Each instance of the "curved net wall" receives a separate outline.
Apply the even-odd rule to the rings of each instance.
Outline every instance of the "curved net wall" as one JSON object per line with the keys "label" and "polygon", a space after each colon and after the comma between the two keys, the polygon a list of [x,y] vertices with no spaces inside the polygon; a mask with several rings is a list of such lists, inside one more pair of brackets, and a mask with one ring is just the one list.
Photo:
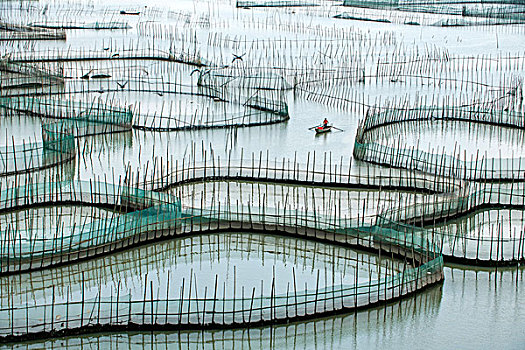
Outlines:
{"label": "curved net wall", "polygon": [[[443,281],[445,261],[482,266],[518,266],[525,261],[524,216],[525,186],[520,158],[506,159],[483,157],[470,161],[454,155],[435,154],[378,139],[373,131],[394,124],[457,120],[525,130],[520,80],[509,77],[523,66],[524,56],[466,56],[416,45],[408,47],[397,31],[379,32],[289,20],[294,11],[274,18],[256,16],[244,22],[242,11],[231,18],[213,18],[218,11],[214,6],[203,12],[160,13],[158,8],[140,8],[138,12],[104,9],[104,15],[125,15],[137,27],[129,44],[119,40],[128,23],[110,21],[83,23],[73,17],[87,9],[78,4],[78,10],[61,9],[48,17],[39,5],[36,26],[48,29],[114,29],[102,43],[86,40],[46,50],[40,45],[8,48],[8,57],[0,61],[2,75],[0,105],[4,114],[37,116],[42,122],[42,142],[21,142],[15,139],[0,151],[0,225],[0,343],[100,331],[212,329],[273,325],[377,306],[409,295]],[[354,158],[389,167],[354,166],[326,154],[304,154],[306,163],[266,156],[233,159],[231,154],[237,152],[237,132],[202,132],[137,138],[129,130],[168,131],[262,125],[285,122],[290,118],[286,96],[292,88],[314,100],[337,108],[352,105],[355,114],[369,106],[369,97],[418,93],[439,96],[464,90],[491,96],[487,104],[373,109],[359,126],[354,147]],[[165,268],[156,248],[161,241],[176,243],[165,250],[178,250],[177,242],[233,233],[246,237],[245,245],[219,247],[193,244],[186,254],[205,260],[216,251],[250,253],[259,242],[246,238],[254,234],[267,238],[314,242],[357,256],[352,278],[296,283],[295,269],[287,289],[277,288],[275,272],[269,288],[236,290],[235,276],[232,295],[220,292],[218,283],[199,289],[192,269],[188,281],[176,274],[178,285],[154,283],[165,276],[143,261],[150,259]],[[381,8],[455,14],[459,8],[463,17],[481,17],[477,24],[521,20],[522,15],[507,10],[520,7],[501,3],[483,9],[469,3],[360,1]],[[226,139],[225,158],[215,157],[213,151],[186,157],[185,140],[197,140],[203,133],[211,141]],[[243,1],[236,6],[310,6],[315,4],[302,1]],[[50,167],[78,158],[86,166],[40,174],[17,175]],[[298,10],[301,16],[333,16],[333,8],[328,2],[320,8]],[[38,62],[66,62],[66,72],[39,69]],[[110,258],[144,279],[114,274]],[[134,99],[134,105],[121,101],[87,101],[94,95]],[[282,144],[287,152],[301,140],[299,131]],[[78,137],[124,132],[128,135],[86,138],[82,149]],[[509,229],[498,221],[506,214],[518,216]],[[441,22],[441,26],[465,24],[469,20],[455,18]],[[259,145],[259,135],[251,131],[240,137]],[[12,10],[24,20],[32,15],[21,6]],[[183,154],[182,159],[156,159],[156,154]],[[135,164],[136,157],[141,171],[124,170],[126,160]],[[280,256],[291,245],[267,248]],[[299,114],[314,105],[298,103],[295,107]],[[274,131],[266,140],[279,151]],[[338,257],[323,251],[319,263]],[[374,257],[368,264],[358,261],[364,253]],[[33,118],[18,118],[24,124],[35,126]],[[163,21],[179,17],[171,29]],[[153,155],[153,167],[140,161]],[[112,170],[124,178],[108,179]],[[100,15],[92,9],[84,19]],[[66,281],[56,288],[55,277]],[[315,117],[311,109],[304,117]],[[206,49],[207,61],[199,50]],[[103,174],[96,181],[93,172]],[[233,264],[247,270],[249,265]]]}
{"label": "curved net wall", "polygon": [[[12,112],[22,113],[45,118],[43,125],[50,124],[55,125],[59,124],[62,126],[72,129],[76,137],[131,130],[132,112],[126,109],[113,107],[108,103],[103,103],[94,101],[90,103],[81,101],[28,97],[8,97],[6,98],[0,98],[0,107]],[[46,119],[51,121],[46,123]]]}
{"label": "curved net wall", "polygon": [[31,26],[13,24],[0,21],[0,41],[28,40],[66,40],[66,34],[64,30],[42,28]]}
{"label": "curved net wall", "polygon": [[385,145],[384,142],[377,142],[371,135],[371,130],[398,123],[411,122],[434,122],[440,120],[451,121],[449,120],[488,124],[500,127],[523,129],[525,125],[525,116],[522,109],[512,110],[487,109],[485,105],[479,105],[475,107],[422,107],[401,109],[371,110],[360,124],[356,136],[353,153],[355,158],[372,163],[406,169],[422,171],[422,172],[476,181],[511,181],[523,178],[525,159],[521,158],[489,158],[485,155],[478,153],[473,160],[461,159],[461,152],[452,156],[441,153],[434,153],[423,151],[414,147],[405,148],[400,144],[396,146]]}
{"label": "curved net wall", "polygon": [[101,51],[86,51],[76,48],[72,48],[66,51],[36,51],[26,50],[10,54],[9,61],[16,63],[55,62],[78,61],[115,60],[159,60],[183,63],[200,67],[210,65],[197,51],[192,52],[172,49],[166,50],[160,50],[151,48],[123,49],[116,53]]}
{"label": "curved net wall", "polygon": [[[44,205],[52,199],[56,203],[89,203],[131,212],[129,216],[120,216],[112,222],[101,223],[102,229],[92,230],[91,226],[76,236],[61,232],[58,237],[66,237],[58,250],[57,243],[51,240],[43,245],[57,248],[52,254],[61,254],[72,249],[89,248],[71,243],[77,241],[104,242],[109,245],[114,240],[120,240],[136,236],[151,237],[145,231],[174,229],[184,226],[188,217],[192,226],[201,216],[208,219],[221,218],[223,208],[228,207],[224,215],[234,212],[229,218],[242,223],[244,215],[251,220],[262,217],[264,222],[278,224],[281,217],[302,221],[309,227],[313,223],[315,229],[322,228],[328,230],[338,227],[353,230],[370,230],[377,225],[405,231],[409,228],[440,246],[453,235],[454,241],[461,241],[463,249],[441,247],[438,251],[447,257],[468,263],[497,264],[509,264],[523,259],[523,234],[503,237],[500,231],[493,237],[468,236],[460,230],[452,233],[445,228],[434,228],[435,224],[488,207],[514,207],[519,208],[523,207],[524,186],[515,184],[505,189],[490,184],[475,186],[443,178],[399,175],[383,177],[378,174],[350,174],[337,167],[331,172],[326,172],[326,165],[323,170],[294,163],[292,168],[276,163],[268,165],[253,161],[254,166],[241,166],[242,162],[230,160],[222,166],[219,160],[211,161],[207,164],[176,164],[177,169],[164,169],[164,175],[155,174],[155,181],[148,181],[147,175],[141,185],[112,185],[102,182],[69,182],[34,185],[3,193],[3,210]],[[199,203],[194,201],[182,211],[178,197],[182,195],[176,191],[167,196],[162,192],[186,183],[217,181],[227,181],[238,180],[272,182],[282,184],[321,184],[351,189],[417,189],[429,193],[413,203],[405,201],[397,208],[380,208],[378,217],[368,217],[364,212],[353,218],[336,207],[322,210],[314,206],[314,212],[293,207],[291,203],[276,203],[270,208],[261,208],[250,202],[236,207],[232,199],[225,202],[217,198],[233,198],[235,193],[229,187],[224,194],[211,195],[212,200]],[[43,264],[31,243],[25,246],[9,247],[6,251],[25,252],[24,258],[36,259],[29,265],[34,267],[57,264],[51,260]],[[17,262],[6,266],[4,271],[21,268]],[[205,191],[218,191],[215,187],[206,187]],[[108,224],[116,224],[116,229],[107,228]],[[104,231],[112,232],[105,236]]]}
{"label": "curved net wall", "polygon": [[312,6],[319,6],[319,4],[313,1],[293,0],[237,0],[236,5],[238,7],[291,7]]}
{"label": "curved net wall", "polygon": [[15,145],[13,139],[13,146],[8,146],[0,147],[0,176],[6,176],[35,171],[55,166],[72,160],[76,158],[77,145],[72,130],[61,126],[47,125],[42,127],[42,134],[43,142],[25,142],[21,144]]}
{"label": "curved net wall", "polygon": [[[218,97],[213,98],[199,96],[205,103],[196,109],[188,111],[190,104],[186,105],[186,114],[181,112],[181,108],[162,108],[159,114],[150,115],[137,113],[135,118],[131,108],[114,107],[110,102],[101,100],[88,102],[56,98],[44,98],[25,96],[0,97],[0,107],[9,114],[22,113],[42,118],[42,137],[47,143],[47,147],[40,143],[25,143],[21,145],[13,144],[0,151],[0,175],[4,176],[39,170],[74,159],[74,138],[127,131],[133,128],[154,131],[173,131],[212,128],[243,127],[266,125],[284,122],[289,119],[288,106],[282,93],[258,92],[245,96],[242,90],[231,91],[223,88],[212,92]],[[205,89],[204,95],[209,94],[211,90]]]}
{"label": "curved net wall", "polygon": [[249,89],[276,90],[285,90],[293,88],[280,73],[276,70],[260,68],[244,67],[227,67],[229,68],[218,69],[214,69],[204,73],[199,76],[198,85],[203,86],[223,86]]}
{"label": "curved net wall", "polygon": [[45,86],[62,85],[64,84],[63,71],[62,67],[39,67],[35,65],[27,64],[18,64],[10,62],[8,59],[0,59],[0,96],[5,96],[13,91],[17,91],[21,89],[28,89],[41,87]]}
{"label": "curved net wall", "polygon": [[15,144],[14,138],[12,145],[4,147],[0,152],[0,175],[4,176],[40,170],[75,159],[77,147],[75,138],[84,136],[117,132],[131,129],[132,114],[129,110],[113,108],[94,102],[90,104],[81,102],[53,99],[44,99],[32,97],[2,97],[0,101],[0,107],[10,113],[22,113],[42,117],[42,142],[25,142],[21,144]]}
{"label": "curved net wall", "polygon": [[27,76],[32,76],[42,78],[53,78],[59,80],[63,80],[63,67],[52,67],[54,68],[46,67],[39,67],[33,64],[29,64],[13,62],[8,58],[0,58],[0,71],[3,73],[15,73]]}
{"label": "curved net wall", "polygon": [[[523,236],[505,239],[500,235],[491,238],[489,244],[481,238],[462,237],[463,232],[456,232],[454,241],[470,242],[477,250],[452,250],[445,246],[449,239],[447,229],[434,227],[435,223],[486,206],[523,206],[524,186],[511,187],[506,193],[502,189],[470,185],[454,179],[410,175],[398,170],[399,176],[360,175],[339,166],[312,163],[304,165],[277,162],[264,164],[264,159],[248,161],[228,160],[226,165],[211,159],[204,163],[166,168],[159,174],[128,177],[147,180],[152,175],[152,180],[131,185],[128,180],[118,186],[103,182],[82,182],[76,181],[36,183],[1,191],[2,212],[53,204],[79,204],[112,208],[120,213],[81,225],[63,226],[58,229],[7,230],[2,233],[2,270],[4,274],[55,266],[158,240],[191,234],[237,230],[284,234],[309,238],[403,257],[410,262],[402,271],[362,283],[348,284],[333,284],[330,288],[299,289],[282,294],[228,298],[186,295],[176,296],[148,290],[142,298],[132,298],[121,289],[106,298],[71,298],[61,302],[31,303],[0,309],[5,315],[2,330],[6,340],[29,336],[43,336],[82,329],[142,329],[150,327],[182,328],[253,325],[286,321],[369,306],[406,295],[442,279],[443,257],[470,263],[510,263],[524,260]],[[332,184],[341,188],[360,189],[415,188],[427,192],[420,203],[403,203],[398,207],[383,208],[376,217],[347,217],[335,208],[321,211],[317,207],[300,209],[278,201],[257,206],[253,202],[241,203],[228,200],[236,194],[229,188],[213,197],[227,199],[182,205],[179,196],[183,196],[184,189],[163,193],[170,188],[176,188],[186,183],[239,180],[243,179],[282,183]],[[40,315],[39,319],[21,317],[26,312]]]}
{"label": "curved net wall", "polygon": [[[466,1],[462,0],[450,1],[428,0],[419,1],[401,0],[344,0],[343,6],[349,6],[370,8],[377,9],[393,10],[453,15],[459,15],[465,17],[479,17],[484,18],[514,20],[506,23],[516,23],[514,22],[522,23],[525,19],[523,15],[524,5],[520,0],[489,1]],[[498,24],[497,21],[492,24]]]}
{"label": "curved net wall", "polygon": [[[387,227],[364,225],[356,219],[318,215],[315,210],[299,211],[277,205],[265,207],[216,202],[209,205],[193,207],[181,207],[177,198],[127,185],[111,186],[105,183],[69,182],[36,185],[2,191],[4,210],[11,210],[19,206],[32,206],[35,198],[43,203],[52,198],[54,203],[75,203],[88,202],[92,205],[107,205],[127,209],[129,213],[104,218],[79,227],[66,227],[56,234],[35,231],[24,237],[22,231],[4,233],[4,237],[9,237],[2,246],[4,273],[61,264],[129,246],[181,235],[235,230],[285,234],[304,237],[403,256],[413,262],[396,273],[383,271],[384,275],[378,279],[352,285],[335,283],[329,288],[296,288],[293,293],[256,296],[252,295],[238,298],[216,298],[211,295],[161,298],[164,294],[154,292],[139,299],[128,298],[126,292],[119,290],[107,298],[69,300],[47,304],[30,304],[0,310],[5,316],[2,331],[7,340],[23,336],[96,327],[121,327],[133,329],[135,323],[143,327],[163,325],[167,327],[202,327],[252,325],[285,321],[369,306],[406,295],[442,279],[442,258],[437,247],[421,231],[411,230],[409,226]],[[26,312],[44,317],[19,318]],[[56,322],[56,315],[60,315],[60,322]],[[93,308],[97,310],[95,318],[92,312]],[[49,315],[48,307],[54,309]]]}
{"label": "curved net wall", "polygon": [[191,100],[164,107],[153,115],[139,112],[133,123],[133,127],[138,129],[156,131],[174,131],[204,129],[260,126],[281,123],[286,121],[290,118],[285,96],[281,94],[267,96],[259,91],[247,97],[241,94],[223,89],[213,99],[207,96],[197,98],[193,95]]}

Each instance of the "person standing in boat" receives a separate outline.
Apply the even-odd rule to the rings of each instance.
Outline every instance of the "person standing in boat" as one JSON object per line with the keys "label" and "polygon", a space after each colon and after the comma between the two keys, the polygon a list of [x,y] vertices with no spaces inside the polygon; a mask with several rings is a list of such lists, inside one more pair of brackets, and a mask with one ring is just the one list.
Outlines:
{"label": "person standing in boat", "polygon": [[328,127],[328,123],[329,123],[326,117],[323,122],[323,128],[324,128]]}

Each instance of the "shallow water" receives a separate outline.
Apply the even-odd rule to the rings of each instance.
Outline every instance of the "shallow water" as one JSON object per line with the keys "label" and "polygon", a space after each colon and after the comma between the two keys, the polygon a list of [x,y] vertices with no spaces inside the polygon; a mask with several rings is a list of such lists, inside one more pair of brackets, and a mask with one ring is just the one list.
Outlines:
{"label": "shallow water", "polygon": [[[151,287],[159,298],[177,299],[182,289],[186,298],[203,297],[207,290],[208,297],[229,298],[245,294],[248,299],[254,290],[257,295],[270,296],[272,290],[277,295],[287,295],[295,283],[298,291],[329,287],[344,284],[352,285],[356,282],[361,283],[377,279],[379,273],[397,273],[404,268],[401,261],[353,250],[339,246],[280,236],[243,233],[224,233],[175,239],[132,249],[96,259],[53,269],[0,278],[0,305],[5,306],[15,302],[50,302],[52,297],[58,302],[67,299],[78,300],[83,292],[87,301],[100,295],[104,296],[115,295],[118,289],[121,296],[130,296],[133,300],[141,298],[146,287]],[[190,281],[193,289],[189,289]]]}
{"label": "shallow water", "polygon": [[[482,348],[523,349],[525,317],[522,269],[490,271],[446,267],[444,286],[435,286],[405,300],[372,310],[269,328],[220,331],[133,333],[89,335],[21,345],[17,348],[99,347],[104,348],[272,348],[439,349],[448,348],[477,349]],[[151,47],[153,25],[169,23],[176,35],[191,35],[190,29],[196,27],[202,56],[218,63],[231,64],[232,53],[240,54],[247,49],[205,45],[208,36],[220,32],[240,40],[244,37],[328,40],[315,32],[317,27],[349,28],[357,36],[347,42],[346,54],[336,59],[352,68],[360,65],[369,71],[380,58],[385,59],[397,51],[428,53],[435,46],[437,51],[466,58],[476,55],[499,56],[522,55],[523,25],[489,27],[445,28],[331,19],[327,17],[346,9],[334,6],[324,15],[286,9],[234,9],[231,1],[148,1],[148,16],[121,16],[117,14],[123,8],[145,10],[142,0],[110,3],[97,0],[90,11],[76,9],[73,1],[61,5],[74,8],[60,12],[60,19],[91,22],[101,18],[128,21],[134,28],[127,30],[67,30],[68,41],[39,41],[35,43],[0,44],[1,49],[29,51],[29,47],[50,54],[49,49],[80,51],[95,48],[98,53],[110,56],[132,45],[143,48]],[[8,304],[10,298],[48,300],[54,290],[79,294],[83,277],[87,292],[91,297],[126,287],[134,295],[142,296],[144,285],[151,282],[162,292],[169,274],[176,285],[197,275],[200,295],[213,287],[215,275],[232,290],[234,282],[237,288],[260,288],[261,278],[267,291],[275,275],[279,291],[286,292],[292,268],[301,280],[313,286],[319,272],[321,283],[330,282],[334,273],[353,279],[353,267],[360,258],[359,278],[365,278],[378,264],[375,256],[311,242],[285,238],[232,234],[189,238],[146,246],[75,265],[1,279],[1,301]],[[75,161],[54,170],[68,178],[87,179],[106,176],[116,182],[125,175],[126,166],[141,167],[159,157],[181,158],[189,153],[193,145],[210,147],[224,159],[230,152],[234,159],[269,150],[272,158],[295,158],[305,164],[310,152],[330,152],[333,159],[351,158],[358,121],[364,117],[364,110],[341,110],[289,93],[287,97],[291,119],[283,124],[237,129],[203,130],[163,133],[135,130],[113,135],[91,136],[79,140],[82,150]],[[362,84],[349,85],[349,96],[367,104],[394,98],[425,96],[461,96],[467,100],[473,91],[481,93],[498,86],[504,80],[523,73],[516,65],[498,66],[494,60],[484,60],[478,74],[479,59],[455,59],[443,64],[423,66],[412,79],[395,73],[379,82],[370,77]],[[418,145],[423,150],[443,150],[449,154],[459,147],[468,160],[479,152],[490,157],[524,156],[522,131],[456,122],[436,122],[379,129],[385,145],[401,139],[408,147]],[[126,75],[144,79],[144,69],[151,73],[176,74],[186,84],[193,68],[157,63],[89,62],[65,64],[65,75],[76,78],[66,82],[66,89],[116,87],[115,81],[79,83],[78,78],[94,67],[98,73],[110,72],[117,81]],[[523,212],[514,210],[482,211],[447,223],[448,229],[471,236],[489,237],[498,225],[505,226],[504,237],[523,230]],[[360,207],[366,195],[370,214],[375,210],[373,192],[346,193],[336,190],[300,189],[283,186],[265,186],[275,200],[282,201],[287,195],[299,197],[298,206],[312,205],[311,198],[325,194],[326,207],[344,197]],[[28,139],[41,140],[40,120],[33,117],[0,117],[0,147]],[[84,95],[85,99],[106,98],[122,105],[143,103],[136,109],[145,114],[152,114],[169,100],[179,101],[180,96],[171,95],[160,98],[157,94],[95,91]],[[319,66],[334,49],[328,44],[313,44],[306,49],[295,49],[289,42],[283,51],[288,53],[286,65],[301,65],[308,56],[314,57]],[[249,45],[260,45],[261,50],[250,50],[245,59],[253,64],[278,65],[265,54],[280,47],[274,44],[264,47],[261,41]],[[36,223],[59,226],[64,222],[46,217],[51,213],[42,209],[30,215],[23,213],[3,215],[0,222],[37,217]],[[309,128],[326,117],[343,131],[317,136]],[[38,11],[11,15],[36,21],[46,17],[39,14],[47,1],[40,1]],[[155,38],[157,49],[169,49],[171,40]],[[376,46],[372,42],[384,34],[391,42]],[[252,192],[261,184],[234,184]],[[152,19],[152,27],[139,29],[138,22]],[[456,81],[446,84],[439,77],[470,81],[462,85]],[[198,24],[203,14],[210,14],[209,21]],[[184,40],[174,39],[175,49],[179,50]],[[354,162],[354,169],[366,169],[366,164]],[[150,39],[138,39],[138,32],[148,33]],[[153,6],[172,6],[172,13]],[[385,199],[386,206],[397,199],[393,197]],[[405,15],[419,20],[422,15]],[[194,199],[185,198],[187,206],[198,197]],[[334,83],[335,89],[347,83]],[[257,194],[251,200],[262,201]],[[197,193],[205,186],[197,185]]]}
{"label": "shallow water", "polygon": [[56,348],[66,347],[71,348],[108,346],[117,349],[162,349],[171,348],[210,349],[220,348],[255,349],[328,349],[441,349],[445,348],[474,349],[490,347],[501,349],[521,349],[523,342],[522,328],[525,323],[525,313],[521,305],[525,302],[524,295],[520,292],[524,270],[476,271],[453,268],[445,268],[445,284],[433,287],[405,300],[372,310],[281,326],[239,330],[184,332],[173,332],[98,334],[13,346],[17,349]]}
{"label": "shallow water", "polygon": [[460,155],[462,160],[466,157],[467,161],[474,161],[483,157],[492,158],[516,158],[525,156],[525,134],[523,130],[457,121],[445,121],[438,120],[416,123],[410,122],[377,129],[371,133],[371,137],[376,138],[386,145],[392,145],[401,142],[400,147],[410,149],[414,148],[436,154]]}

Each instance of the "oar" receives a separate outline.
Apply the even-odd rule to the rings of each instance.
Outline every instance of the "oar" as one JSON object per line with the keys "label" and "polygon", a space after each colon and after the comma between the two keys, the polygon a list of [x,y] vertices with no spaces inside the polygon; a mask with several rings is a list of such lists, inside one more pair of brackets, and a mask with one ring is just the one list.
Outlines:
{"label": "oar", "polygon": [[308,128],[308,130],[312,130],[313,129],[321,126],[322,125],[318,125]]}
{"label": "oar", "polygon": [[333,127],[332,128],[343,132],[345,131],[336,127],[331,126]]}

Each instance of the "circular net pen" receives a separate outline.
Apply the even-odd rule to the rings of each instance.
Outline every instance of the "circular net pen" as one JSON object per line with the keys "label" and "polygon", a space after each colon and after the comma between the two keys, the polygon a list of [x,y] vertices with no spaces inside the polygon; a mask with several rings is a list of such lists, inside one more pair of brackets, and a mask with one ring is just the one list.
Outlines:
{"label": "circular net pen", "polygon": [[95,102],[87,103],[77,101],[54,99],[46,99],[31,97],[2,97],[0,101],[0,107],[9,114],[14,115],[21,113],[42,118],[42,142],[25,142],[17,145],[13,137],[11,145],[5,145],[0,151],[0,176],[7,176],[37,171],[61,164],[75,159],[77,152],[77,143],[76,138],[86,136],[119,132],[131,130],[132,115],[130,110],[108,107],[104,104]]}
{"label": "circular net pen", "polygon": [[[13,340],[22,337],[48,336],[71,331],[91,331],[97,329],[139,329],[233,327],[280,323],[368,307],[407,295],[442,280],[442,257],[425,232],[401,225],[385,227],[363,224],[354,219],[318,215],[315,210],[302,211],[274,205],[261,207],[215,202],[203,207],[181,207],[177,197],[126,186],[111,187],[104,183],[62,184],[51,185],[60,191],[48,194],[58,202],[79,203],[82,197],[91,204],[113,205],[127,208],[128,214],[111,215],[87,223],[79,228],[62,225],[60,232],[53,228],[47,234],[42,228],[3,233],[3,237],[9,237],[2,246],[3,263],[11,263],[11,272],[61,264],[143,243],[185,235],[234,231],[289,235],[327,242],[403,258],[402,267],[386,266],[373,278],[361,283],[357,271],[354,280],[344,283],[337,281],[327,286],[297,287],[282,294],[271,288],[268,293],[228,297],[206,294],[199,296],[183,289],[179,296],[170,293],[170,289],[160,292],[148,288],[148,281],[143,285],[147,294],[132,295],[126,291],[118,289],[109,295],[90,298],[85,294],[60,301],[56,299],[24,303],[0,309],[0,313],[5,312],[4,340]],[[33,194],[27,198],[46,198],[44,194],[36,194],[34,186],[23,190]],[[107,191],[106,196],[102,195],[99,191]]]}
{"label": "circular net pen", "polygon": [[[177,100],[165,105],[163,102],[159,109],[155,101],[148,103],[141,101],[137,108],[136,117],[133,123],[133,128],[144,130],[165,132],[170,131],[195,130],[200,129],[227,128],[245,127],[269,125],[286,122],[290,117],[288,111],[288,106],[284,95],[271,96],[258,92],[248,97],[237,95],[232,98],[227,92],[222,98],[190,95],[182,96]],[[147,111],[153,109],[157,111],[150,115]]]}
{"label": "circular net pen", "polygon": [[392,167],[419,171],[427,173],[476,181],[501,181],[505,182],[518,181],[522,179],[525,162],[525,158],[491,158],[478,152],[469,160],[456,148],[451,156],[444,153],[434,153],[421,150],[416,147],[404,147],[400,142],[394,146],[385,144],[382,140],[375,140],[373,131],[390,125],[409,122],[420,123],[435,123],[439,121],[458,121],[479,124],[487,124],[496,127],[515,129],[523,129],[525,125],[525,118],[522,109],[504,110],[486,108],[486,105],[481,104],[476,106],[458,107],[428,107],[406,108],[391,108],[384,110],[371,110],[360,124],[356,135],[353,154],[355,159],[362,160],[370,163]]}
{"label": "circular net pen", "polygon": [[502,19],[507,21],[503,22],[493,21],[486,24],[501,24],[522,23],[525,19],[523,15],[524,6],[521,1],[492,1],[494,2],[457,0],[444,2],[437,0],[409,1],[410,0],[344,0],[343,6],[361,7],[373,9],[387,10],[394,11],[417,12],[448,15],[455,15],[470,18]]}

